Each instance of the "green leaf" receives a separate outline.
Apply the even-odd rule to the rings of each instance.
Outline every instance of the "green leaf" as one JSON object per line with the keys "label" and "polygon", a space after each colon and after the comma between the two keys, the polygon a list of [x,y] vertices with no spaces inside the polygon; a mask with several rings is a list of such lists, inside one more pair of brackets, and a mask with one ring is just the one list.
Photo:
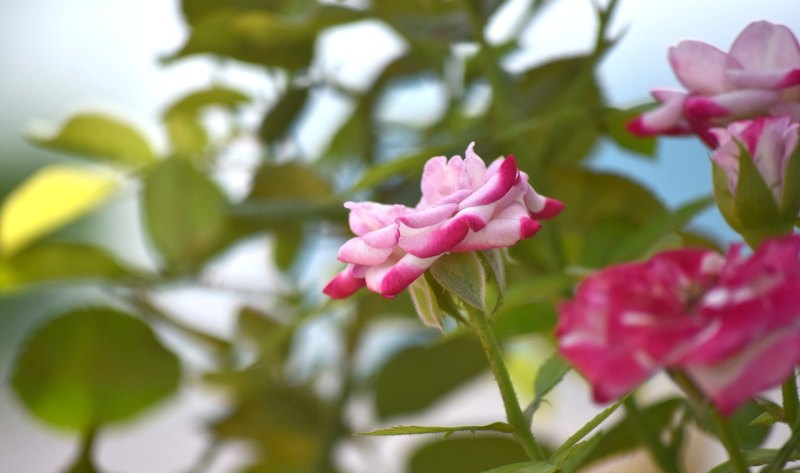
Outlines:
{"label": "green leaf", "polygon": [[645,256],[668,234],[681,230],[696,216],[715,202],[711,196],[694,200],[669,213],[656,218],[621,242],[610,258],[611,262],[624,262]]}
{"label": "green leaf", "polygon": [[547,394],[561,381],[571,368],[570,364],[557,353],[553,353],[544,363],[539,370],[534,383],[534,398],[529,411],[525,414],[533,415],[536,411]]}
{"label": "green leaf", "polygon": [[279,269],[286,271],[291,267],[299,251],[302,247],[304,236],[302,226],[300,225],[285,224],[281,227],[275,229],[275,262]]}
{"label": "green leaf", "polygon": [[443,314],[438,304],[436,296],[427,281],[425,277],[419,277],[409,287],[409,292],[416,312],[421,321],[427,326],[442,330],[442,320]]}
{"label": "green leaf", "polygon": [[[748,466],[757,466],[769,464],[778,454],[780,450],[770,449],[755,449],[744,451],[745,461]],[[735,473],[735,469],[731,463],[727,461],[710,470],[709,473]],[[796,452],[788,456],[788,460],[800,460],[800,452]],[[761,470],[766,473],[769,470]]]}
{"label": "green leaf", "polygon": [[485,271],[477,255],[473,251],[463,253],[454,253],[442,256],[431,266],[430,272],[436,281],[444,288],[462,300],[471,305],[482,310],[486,310],[486,276]]}
{"label": "green leaf", "polygon": [[145,179],[143,193],[143,207],[145,220],[151,241],[158,250],[168,266],[183,270],[196,267],[218,249],[227,228],[227,200],[215,183],[185,160],[169,159],[159,164]]}
{"label": "green leaf", "polygon": [[18,253],[8,260],[0,262],[0,292],[11,289],[16,289],[28,285],[59,281],[69,281],[91,279],[100,279],[109,280],[123,277],[131,273],[106,252],[98,247],[85,244],[62,242],[41,242]]}
{"label": "green leaf", "polygon": [[248,102],[250,98],[245,94],[235,89],[218,86],[192,92],[186,95],[167,108],[163,115],[171,142],[173,152],[177,154],[190,155],[201,153],[206,148],[208,141],[208,136],[200,121],[202,112],[209,107],[220,107],[231,110]]}
{"label": "green leaf", "polygon": [[296,122],[308,99],[309,95],[309,89],[304,87],[298,88],[289,88],[280,98],[277,102],[265,115],[259,129],[259,137],[268,143],[272,143],[285,135]]}
{"label": "green leaf", "polygon": [[584,463],[597,446],[602,438],[602,433],[594,436],[588,441],[578,443],[566,451],[561,453],[557,459],[557,465],[561,468],[560,473],[570,473],[580,471]]}
{"label": "green leaf", "polygon": [[163,347],[151,329],[141,321],[114,309],[106,308],[78,309],[53,319],[32,334],[17,359],[11,379],[11,385],[28,410],[42,420],[53,425],[79,431],[83,431],[101,425],[127,420],[172,394],[178,386],[180,379],[180,365],[176,356]]}
{"label": "green leaf", "polygon": [[436,344],[428,347],[412,347],[400,352],[387,362],[378,374],[374,384],[375,394],[375,405],[378,416],[384,418],[394,415],[416,412],[429,407],[445,395],[486,370],[488,365],[483,351],[477,339],[461,335],[447,338]]}
{"label": "green leaf", "polygon": [[464,437],[450,438],[426,444],[413,453],[409,462],[408,473],[440,473],[447,472],[470,473],[478,473],[511,463],[524,462],[527,458],[521,446],[515,441],[509,438],[481,436],[483,437]]}
{"label": "green leaf", "polygon": [[565,453],[574,446],[595,429],[617,409],[625,399],[623,398],[604,410],[593,418],[565,441],[553,454],[554,457]]}
{"label": "green leaf", "polygon": [[781,421],[775,417],[772,413],[768,412],[763,412],[751,421],[751,425],[770,426]]}
{"label": "green leaf", "polygon": [[541,461],[533,462],[516,463],[495,468],[481,473],[553,473],[557,471],[557,467],[547,462]]}
{"label": "green leaf", "polygon": [[509,425],[502,422],[496,422],[491,424],[471,426],[447,427],[423,426],[398,426],[357,434],[364,436],[392,436],[409,435],[432,434],[443,434],[448,435],[459,432],[470,432],[468,433],[485,432],[514,433],[514,429]]}
{"label": "green leaf", "polygon": [[170,61],[197,54],[212,54],[264,66],[292,69],[301,69],[310,65],[317,36],[322,30],[330,26],[356,21],[364,18],[363,12],[348,8],[331,5],[317,5],[306,14],[299,17],[290,18],[266,9],[222,9],[199,17],[193,25],[186,43],[175,53],[166,60]]}
{"label": "green leaf", "polygon": [[[586,458],[583,464],[588,464],[606,457],[633,450],[642,444],[642,440],[638,434],[637,430],[631,420],[625,418],[604,432],[598,444]],[[683,406],[683,399],[670,398],[649,406],[641,411],[642,417],[647,419],[650,426],[655,426],[660,430],[654,434],[659,438],[663,429],[668,429],[677,410]],[[613,405],[594,419],[584,428],[570,438],[564,445],[574,444],[573,437],[579,437],[578,440],[594,429],[601,421],[610,415],[609,411],[617,408],[625,400],[623,399]],[[561,446],[556,452],[561,452],[565,446]]]}
{"label": "green leaf", "polygon": [[63,165],[52,165],[41,169],[11,192],[6,198],[0,211],[0,248],[5,256],[10,256],[39,238],[77,219],[105,202],[117,186],[117,179],[110,173],[80,167]]}
{"label": "green leaf", "polygon": [[314,169],[300,164],[291,163],[277,164],[266,163],[259,167],[253,179],[252,189],[248,197],[248,201],[262,201],[267,200],[293,202],[299,201],[320,202],[330,202],[332,197],[332,187],[325,179],[318,175]]}
{"label": "green leaf", "polygon": [[[763,412],[763,408],[759,406],[754,401],[750,401],[740,407],[730,416],[729,421],[736,432],[743,449],[753,449],[760,446],[766,439],[771,430],[772,425],[756,425],[752,422]],[[713,435],[716,435],[716,430],[710,417],[707,413],[698,414],[694,409],[689,409],[689,413],[693,418],[697,426]]]}
{"label": "green leaf", "polygon": [[360,179],[348,192],[352,193],[377,186],[390,178],[414,176],[420,174],[425,163],[430,157],[440,155],[447,155],[452,148],[450,145],[443,147],[430,147],[418,152],[397,157],[380,164],[369,167]]}
{"label": "green leaf", "polygon": [[602,129],[619,147],[645,157],[654,158],[656,151],[656,140],[652,137],[640,137],[632,134],[626,129],[626,125],[633,119],[648,109],[653,107],[646,105],[623,110],[609,107],[604,110],[601,123]]}
{"label": "green leaf", "polygon": [[94,159],[111,164],[127,167],[135,167],[148,164],[155,160],[155,154],[149,142],[140,132],[124,121],[105,115],[94,113],[83,113],[72,116],[54,136],[32,135],[28,137],[33,143],[52,150],[75,154],[81,157]]}

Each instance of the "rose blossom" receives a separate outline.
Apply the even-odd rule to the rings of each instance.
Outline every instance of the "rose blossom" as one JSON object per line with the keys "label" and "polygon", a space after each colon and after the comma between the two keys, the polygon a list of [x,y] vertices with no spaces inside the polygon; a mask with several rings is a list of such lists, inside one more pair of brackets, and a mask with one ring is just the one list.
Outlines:
{"label": "rose blossom", "polygon": [[711,153],[711,158],[726,174],[731,192],[735,194],[738,186],[740,144],[747,149],[764,180],[780,206],[783,193],[783,181],[789,159],[797,147],[800,124],[791,122],[789,117],[760,117],[754,120],[740,121],[730,124],[727,129],[719,128],[711,130],[719,142],[719,147]]}
{"label": "rose blossom", "polygon": [[638,117],[628,124],[629,131],[641,136],[697,133],[711,148],[716,146],[715,136],[707,132],[710,127],[727,124],[732,120],[766,114],[777,116],[786,115],[800,121],[800,45],[791,31],[786,26],[760,21],[749,24],[738,36],[727,53],[700,41],[684,41],[669,49],[669,59],[675,75],[688,92],[660,89],[653,90],[652,94],[661,106]]}
{"label": "rose blossom", "polygon": [[749,258],[742,256],[740,246],[733,246],[725,257],[709,250],[683,249],[660,253],[648,261],[623,264],[600,271],[581,283],[573,300],[559,306],[560,319],[557,330],[560,352],[592,383],[595,400],[604,402],[624,395],[663,367],[684,370],[706,396],[724,413],[728,413],[761,391],[777,385],[792,375],[800,359],[800,234],[768,240]]}
{"label": "rose blossom", "polygon": [[431,158],[425,165],[421,183],[422,197],[415,208],[398,205],[386,205],[370,202],[346,202],[345,207],[350,209],[349,222],[351,230],[357,235],[340,248],[338,258],[349,265],[325,287],[324,293],[333,298],[346,298],[363,286],[385,297],[394,297],[420,276],[440,257],[448,253],[508,247],[536,233],[541,226],[536,219],[548,219],[558,214],[564,208],[560,202],[537,194],[528,182],[528,175],[518,170],[513,156],[497,159],[487,168],[482,159],[475,154],[472,142],[467,149],[465,160],[456,155],[449,160],[443,156]]}

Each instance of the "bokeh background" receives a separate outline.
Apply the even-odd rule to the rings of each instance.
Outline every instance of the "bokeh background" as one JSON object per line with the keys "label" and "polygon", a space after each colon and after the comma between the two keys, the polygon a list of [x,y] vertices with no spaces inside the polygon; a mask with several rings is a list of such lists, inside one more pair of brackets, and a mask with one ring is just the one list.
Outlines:
{"label": "bokeh background", "polygon": [[[281,79],[255,66],[200,56],[166,64],[163,59],[181,47],[188,33],[177,1],[147,0],[128,2],[109,0],[4,0],[0,5],[0,157],[0,195],[4,195],[43,164],[61,159],[60,155],[36,148],[23,139],[26,133],[45,132],[77,110],[100,110],[133,122],[160,150],[167,148],[167,138],[158,120],[165,106],[188,91],[218,83],[236,86],[255,98],[239,119],[255,127],[281,87]],[[685,38],[700,39],[725,49],[747,23],[761,18],[800,29],[800,12],[794,0],[752,1],[739,0],[622,0],[609,30],[626,35],[602,62],[597,73],[608,103],[621,109],[647,102],[650,87],[678,86],[666,60],[666,48]],[[175,397],[133,421],[108,430],[97,447],[98,461],[111,472],[188,472],[211,442],[203,424],[224,412],[223,396],[212,390],[186,384]],[[277,284],[273,273],[253,261],[266,260],[275,248],[260,241],[246,243],[233,255],[210,270],[212,285],[237,289],[236,297],[215,288],[184,287],[163,292],[158,300],[197,327],[221,337],[231,336],[243,292],[252,291],[255,300],[259,291]],[[595,147],[587,166],[630,176],[645,184],[671,209],[709,193],[711,180],[707,151],[696,138],[660,140],[655,160],[630,155],[604,138]],[[43,425],[26,412],[4,382],[0,388],[0,471],[29,473],[60,471],[79,448],[74,437]],[[318,42],[315,61],[318,74],[331,74],[353,87],[368,83],[381,67],[404,50],[399,37],[374,21],[334,28]],[[597,24],[591,2],[584,0],[552,0],[534,20],[522,26],[525,51],[506,60],[511,71],[563,55],[586,52],[592,47]],[[125,261],[143,268],[154,267],[136,217],[136,189],[126,189],[105,206],[63,231],[64,236],[97,242]],[[6,294],[0,298],[0,378],[6,380],[16,351],[29,331],[61,306],[95,296],[89,287],[86,293],[55,289],[45,293]],[[312,159],[323,150],[354,105],[334,94],[319,94],[293,132],[297,149],[280,151]],[[385,101],[380,113],[388,119],[434,121],[446,105],[438,85],[423,78],[408,85]],[[488,375],[455,394],[443,409],[427,418],[445,424],[470,412],[488,422],[503,416]],[[544,419],[555,437],[571,432],[594,412],[585,388],[575,376],[559,392]],[[411,449],[407,440],[381,439],[371,445],[373,461],[356,447],[340,451],[341,460],[357,472],[379,471],[370,465],[385,465]],[[257,145],[246,140],[230,150],[219,179],[234,193],[245,192]],[[299,368],[335,351],[324,322],[302,334],[308,346],[297,355]],[[248,462],[253,453],[245,443],[230,442],[221,447],[208,472],[232,471]],[[487,32],[490,40],[500,41],[510,25],[515,25],[531,0],[510,0],[492,19]],[[691,227],[727,243],[736,239],[714,208],[697,217]],[[334,270],[336,241],[307,248],[309,265]],[[195,364],[203,367],[203,357],[178,340],[167,340]],[[225,119],[212,113],[203,118],[212,131],[225,129]],[[379,353],[381,341],[391,345],[392,337],[378,338],[373,349]],[[384,466],[381,472],[403,471]],[[355,407],[352,417],[364,416]],[[525,347],[521,356],[537,348]]]}

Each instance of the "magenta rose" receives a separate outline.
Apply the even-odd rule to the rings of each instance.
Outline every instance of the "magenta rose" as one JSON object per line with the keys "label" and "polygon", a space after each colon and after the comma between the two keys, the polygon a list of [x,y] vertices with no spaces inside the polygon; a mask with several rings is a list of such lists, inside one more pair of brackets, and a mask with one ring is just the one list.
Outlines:
{"label": "magenta rose", "polygon": [[768,241],[749,257],[742,256],[740,246],[733,246],[725,257],[708,250],[687,249],[664,252],[645,262],[629,263],[601,270],[581,283],[573,300],[562,304],[557,332],[560,352],[590,381],[597,402],[605,402],[626,394],[662,368],[683,370],[722,412],[729,413],[753,396],[786,380],[800,361],[800,234]]}
{"label": "magenta rose", "polygon": [[474,142],[467,148],[465,160],[456,155],[449,160],[443,156],[431,158],[425,165],[421,183],[422,198],[415,208],[399,205],[386,205],[370,202],[346,202],[344,206],[350,209],[349,224],[356,236],[345,243],[339,250],[339,259],[349,265],[324,288],[324,293],[333,298],[346,298],[363,286],[385,297],[394,297],[420,276],[440,257],[448,253],[508,247],[535,234],[541,227],[537,220],[552,218],[564,208],[560,202],[537,194],[528,182],[528,176],[519,170],[513,157],[499,158],[488,167],[473,151]]}
{"label": "magenta rose", "polygon": [[800,46],[795,36],[787,27],[764,21],[750,23],[738,36],[727,53],[700,41],[684,41],[669,49],[669,59],[675,74],[687,91],[657,89],[651,93],[661,105],[655,109],[641,115],[628,124],[628,128],[632,133],[642,136],[697,133],[711,148],[716,147],[717,143],[714,135],[708,132],[709,127],[724,125],[734,120],[762,115],[788,116],[800,121]]}

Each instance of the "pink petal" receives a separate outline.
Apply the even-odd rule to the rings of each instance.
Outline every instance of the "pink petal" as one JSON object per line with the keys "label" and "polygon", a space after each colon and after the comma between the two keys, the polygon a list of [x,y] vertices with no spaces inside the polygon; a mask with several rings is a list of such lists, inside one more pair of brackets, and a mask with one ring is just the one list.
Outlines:
{"label": "pink petal", "polygon": [[644,113],[627,124],[626,128],[635,135],[640,136],[650,136],[658,134],[684,134],[690,131],[684,122],[683,111],[683,106],[688,94],[684,93],[671,95],[669,99],[665,95],[662,105],[650,111]]}
{"label": "pink petal", "polygon": [[344,207],[350,210],[349,219],[349,224],[351,229],[355,234],[360,236],[372,231],[380,229],[390,224],[394,223],[397,218],[410,211],[408,207],[398,204],[392,205],[388,205],[372,202],[353,202],[349,201],[344,203]]}
{"label": "pink petal", "polygon": [[498,200],[506,194],[514,184],[518,175],[518,169],[512,155],[503,160],[497,169],[497,171],[490,176],[485,184],[464,200],[459,205],[459,209],[487,204]]}
{"label": "pink petal", "polygon": [[428,227],[441,222],[452,216],[459,205],[453,203],[443,205],[439,204],[422,210],[415,211],[398,218],[397,222],[413,229],[418,229]]}
{"label": "pink petal", "polygon": [[338,257],[340,261],[347,263],[363,265],[376,265],[384,262],[394,250],[394,247],[382,248],[375,248],[369,245],[360,237],[356,237],[347,241],[339,250]]}
{"label": "pink petal", "polygon": [[475,142],[472,142],[468,147],[465,154],[464,165],[463,171],[460,177],[459,184],[460,188],[473,190],[477,189],[485,182],[486,174],[486,166],[484,162],[473,150]]}
{"label": "pink petal", "polygon": [[564,208],[564,204],[557,200],[539,195],[529,185],[524,197],[524,201],[527,208],[531,213],[531,216],[536,219],[549,219],[554,217],[561,213]]}
{"label": "pink petal", "polygon": [[378,266],[371,268],[366,275],[366,283],[368,288],[372,291],[381,294],[383,297],[390,298],[394,297],[424,273],[440,256],[428,258],[418,258],[409,254],[407,254],[395,262],[390,261]]}
{"label": "pink petal", "polygon": [[726,77],[735,87],[743,89],[772,89],[777,90],[792,87],[800,84],[800,63],[796,69],[778,69],[762,71],[734,70],[726,71]]}
{"label": "pink petal", "polygon": [[428,205],[432,205],[456,191],[460,190],[459,183],[460,178],[464,166],[461,157],[455,156],[448,161],[445,156],[433,157],[425,163],[421,182],[422,200]]}
{"label": "pink petal", "polygon": [[780,101],[780,93],[775,91],[748,89],[719,94],[713,97],[703,97],[697,96],[688,98],[684,107],[684,112],[687,117],[698,120],[706,120],[721,117],[735,118],[761,114],[771,106]]}
{"label": "pink petal", "polygon": [[791,31],[786,26],[778,25],[765,21],[758,21],[750,24],[739,34],[731,47],[730,56],[739,62],[745,69],[755,71],[766,71],[778,69],[797,69],[800,65],[800,45]]}
{"label": "pink petal", "polygon": [[394,223],[383,228],[365,234],[361,237],[365,243],[371,247],[380,249],[393,248],[398,242],[400,235],[399,227]]}
{"label": "pink petal", "polygon": [[470,232],[452,251],[459,252],[507,247],[512,246],[522,239],[528,238],[534,234],[541,228],[540,224],[528,216],[527,210],[521,204],[514,204],[492,218],[482,230],[475,232]]}
{"label": "pink petal", "polygon": [[705,95],[712,95],[731,89],[723,72],[729,64],[728,55],[711,45],[697,41],[689,40],[680,42],[677,46],[669,48],[669,60],[676,75],[681,83],[690,91]]}
{"label": "pink petal", "polygon": [[341,272],[328,283],[323,290],[323,293],[334,299],[341,299],[346,298],[353,294],[360,288],[365,286],[365,280],[362,278],[357,278],[352,275],[352,266],[349,266]]}
{"label": "pink petal", "polygon": [[800,363],[800,332],[796,329],[776,332],[760,338],[745,346],[741,352],[716,365],[691,365],[684,368],[700,388],[724,414],[730,414],[740,405],[761,392],[780,384],[793,374],[795,366]]}
{"label": "pink petal", "polygon": [[450,251],[465,238],[469,230],[470,222],[468,218],[452,218],[440,226],[424,231],[406,236],[401,236],[399,246],[404,250],[411,254],[421,258],[427,258],[440,255]]}

